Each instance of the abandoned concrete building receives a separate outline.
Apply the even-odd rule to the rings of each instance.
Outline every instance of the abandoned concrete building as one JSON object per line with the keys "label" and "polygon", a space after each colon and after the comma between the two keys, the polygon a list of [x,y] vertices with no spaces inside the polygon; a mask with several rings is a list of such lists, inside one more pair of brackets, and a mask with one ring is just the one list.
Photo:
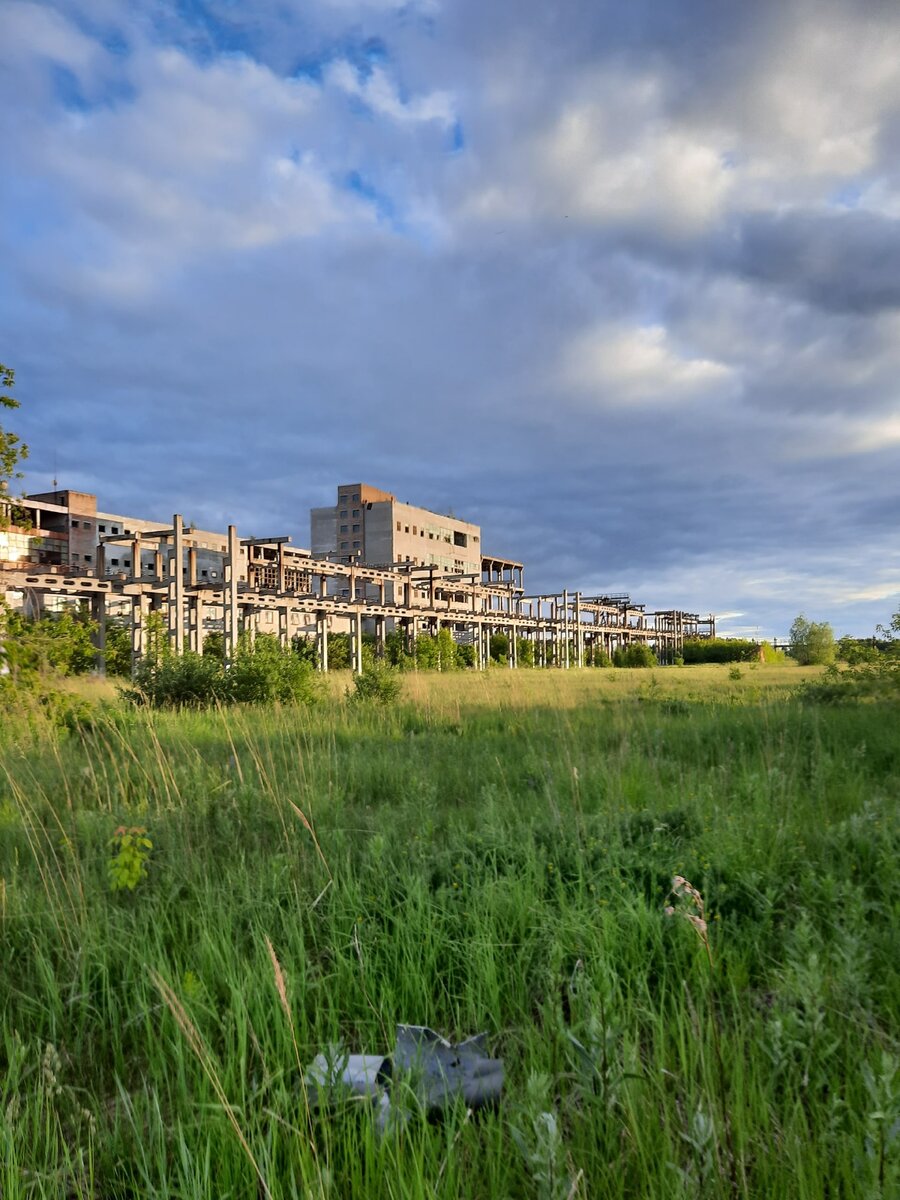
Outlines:
{"label": "abandoned concrete building", "polygon": [[361,672],[363,631],[375,634],[377,652],[384,652],[386,633],[399,629],[411,648],[418,637],[448,627],[456,640],[476,646],[475,667],[487,667],[491,634],[504,631],[510,639],[509,666],[517,666],[517,643],[532,641],[536,665],[581,666],[588,651],[640,643],[651,645],[663,660],[672,658],[685,637],[715,634],[715,618],[674,610],[651,612],[625,595],[588,597],[577,591],[525,596],[523,563],[484,553],[479,525],[397,501],[393,494],[359,483],[338,486],[335,506],[311,510],[311,551],[292,546],[290,536],[239,538],[233,524],[223,533],[188,527],[177,513],[170,524],[98,510],[95,494],[59,488],[18,499],[0,498],[0,595],[37,613],[48,604],[88,603],[98,629],[98,665],[102,665],[106,618],[123,617],[131,626],[133,664],[147,651],[148,615],[157,610],[164,618],[172,651],[202,650],[206,633],[221,630],[227,659],[235,653],[239,636],[270,632],[285,645],[297,637],[314,640],[320,668],[328,670],[328,633],[350,633],[353,668]]}

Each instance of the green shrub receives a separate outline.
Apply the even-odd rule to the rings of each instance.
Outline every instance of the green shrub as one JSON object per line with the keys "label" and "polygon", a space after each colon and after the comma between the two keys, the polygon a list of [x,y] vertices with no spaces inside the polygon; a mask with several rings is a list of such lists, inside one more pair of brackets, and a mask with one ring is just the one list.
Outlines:
{"label": "green shrub", "polygon": [[655,655],[648,645],[641,643],[636,643],[624,648],[620,647],[615,650],[613,657],[613,665],[617,667],[636,668],[656,667],[658,663]]}
{"label": "green shrub", "polygon": [[44,672],[49,671],[68,676],[87,672],[95,668],[97,652],[92,640],[98,626],[82,611],[65,610],[59,613],[49,613],[37,619],[30,618],[0,602],[0,620],[4,628],[3,640],[10,673],[14,677],[23,672]]}
{"label": "green shrub", "polygon": [[421,635],[416,639],[416,663],[420,669],[446,671],[455,669],[461,665],[458,658],[458,648],[449,629],[445,627],[440,629],[435,636]]}
{"label": "green shrub", "polygon": [[321,693],[321,683],[310,663],[300,658],[289,648],[282,648],[273,635],[260,635],[253,645],[242,639],[233,663],[228,667],[214,657],[187,652],[180,656],[164,655],[157,660],[147,656],[138,665],[132,687],[123,690],[123,696],[135,703],[146,703],[154,707],[198,707],[218,703],[315,702]]}
{"label": "green shrub", "polygon": [[741,639],[709,638],[685,639],[682,649],[682,655],[685,663],[691,665],[705,663],[728,663],[757,661],[759,656],[759,647],[756,642]]}
{"label": "green shrub", "polygon": [[517,638],[516,645],[517,660],[519,665],[524,667],[534,665],[534,645],[529,639],[523,638]]}
{"label": "green shrub", "polygon": [[373,662],[364,668],[363,672],[354,676],[352,693],[348,688],[347,696],[350,700],[359,703],[367,703],[389,705],[397,701],[402,691],[402,684],[395,669],[378,662]]}

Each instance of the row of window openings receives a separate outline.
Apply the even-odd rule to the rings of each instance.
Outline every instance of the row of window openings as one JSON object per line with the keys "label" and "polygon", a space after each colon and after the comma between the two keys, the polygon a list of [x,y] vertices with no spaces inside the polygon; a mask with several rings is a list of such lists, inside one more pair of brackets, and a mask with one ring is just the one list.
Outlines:
{"label": "row of window openings", "polygon": [[[419,536],[424,538],[426,533],[425,529],[419,530],[415,524],[410,530],[410,525],[402,526],[401,521],[396,521],[396,531]],[[466,535],[455,531],[452,539],[452,543],[458,546],[466,547],[468,543]],[[451,535],[443,535],[443,541],[448,544],[451,544]],[[432,532],[428,532],[428,538],[434,541],[436,535]],[[439,534],[437,539],[440,540]]]}
{"label": "row of window openings", "polygon": [[[346,541],[342,541],[340,544],[340,550],[349,550],[349,543]],[[356,549],[361,548],[361,542],[358,540],[353,540],[353,548]]]}
{"label": "row of window openings", "polygon": [[[346,533],[350,532],[350,531],[347,525],[340,525],[340,533]],[[360,532],[361,528],[359,524],[354,524],[352,527],[352,532],[356,533]]]}
{"label": "row of window openings", "polygon": [[[339,515],[341,519],[348,519],[348,510],[345,509],[340,511]],[[361,514],[359,509],[352,509],[352,518],[359,518]]]}
{"label": "row of window openings", "polygon": [[[92,527],[91,521],[80,521],[77,519],[72,519],[71,524],[71,528],[82,528],[89,531]],[[120,531],[118,526],[114,525],[110,527],[110,532],[116,536]],[[99,524],[98,527],[99,532],[104,533],[108,532],[105,524]],[[126,528],[122,531],[125,535],[129,535],[131,531]]]}
{"label": "row of window openings", "polygon": [[[125,558],[120,565],[119,558],[111,558],[109,561],[109,567],[115,567],[122,566],[127,568],[131,568],[131,559]],[[205,569],[201,569],[200,574],[202,578],[218,578],[218,572]],[[86,563],[91,563],[94,557],[90,554],[85,554],[82,559]],[[71,556],[72,563],[79,561],[79,555],[74,552]],[[186,574],[186,568],[183,568],[183,574]]]}

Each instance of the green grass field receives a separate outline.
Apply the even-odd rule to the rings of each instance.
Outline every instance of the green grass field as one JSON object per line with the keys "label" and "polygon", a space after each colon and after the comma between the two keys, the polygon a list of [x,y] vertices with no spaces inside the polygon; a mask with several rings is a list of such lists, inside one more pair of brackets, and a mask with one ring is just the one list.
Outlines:
{"label": "green grass field", "polygon": [[[899,886],[900,713],[891,705],[821,706],[798,699],[799,667],[757,667],[632,671],[528,671],[406,676],[402,702],[389,708],[347,704],[339,676],[320,707],[164,713],[128,709],[99,688],[92,721],[67,731],[25,708],[0,729],[0,1196],[17,1197],[359,1197],[371,1200],[427,1197],[894,1198],[900,1185]],[[327,1113],[309,1112],[302,1068],[327,1044],[387,1053],[396,1022],[425,1023],[455,1039],[484,1029],[508,1076],[498,1109],[470,1116],[460,1104],[440,1124],[418,1119],[380,1140],[368,1106],[348,1101]],[[665,916],[673,874],[685,875],[704,896],[712,959],[685,910]],[[151,845],[113,861],[118,827],[143,828]]]}

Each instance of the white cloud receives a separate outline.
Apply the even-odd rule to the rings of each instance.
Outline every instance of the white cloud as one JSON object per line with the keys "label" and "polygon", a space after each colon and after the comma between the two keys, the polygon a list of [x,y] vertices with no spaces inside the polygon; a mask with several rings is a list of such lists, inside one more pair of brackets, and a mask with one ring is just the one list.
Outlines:
{"label": "white cloud", "polygon": [[684,357],[673,345],[666,329],[659,325],[633,327],[618,324],[597,327],[578,334],[564,350],[560,378],[568,387],[589,394],[593,400],[605,407],[680,404],[687,398],[704,396],[730,382],[733,374],[729,367],[707,358]]}
{"label": "white cloud", "polygon": [[367,75],[363,75],[344,58],[332,63],[325,74],[329,83],[361,101],[374,112],[402,123],[420,123],[435,122],[445,127],[451,126],[455,119],[453,99],[448,92],[438,91],[415,97],[405,101],[401,97],[397,84],[380,65],[375,65]]}
{"label": "white cloud", "polygon": [[554,201],[584,219],[620,222],[650,221],[674,233],[701,230],[720,213],[733,183],[722,148],[685,128],[681,128],[661,117],[657,89],[651,83],[627,89],[632,96],[623,137],[621,100],[609,106],[603,103],[576,103],[567,107],[538,145],[538,170]]}

